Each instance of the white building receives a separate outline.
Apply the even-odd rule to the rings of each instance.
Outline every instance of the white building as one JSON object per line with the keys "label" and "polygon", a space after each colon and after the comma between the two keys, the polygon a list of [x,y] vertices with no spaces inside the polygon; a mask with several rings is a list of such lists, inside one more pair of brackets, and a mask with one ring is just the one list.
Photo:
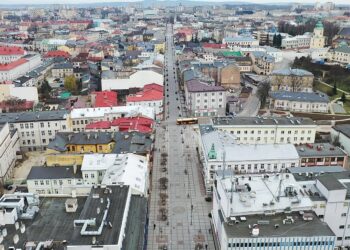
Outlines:
{"label": "white building", "polygon": [[306,34],[302,35],[298,35],[294,37],[290,37],[282,39],[281,47],[285,49],[297,49],[306,48],[310,48],[311,36],[312,35]]}
{"label": "white building", "polygon": [[17,157],[15,153],[19,152],[19,140],[17,131],[10,131],[9,123],[5,123],[7,124],[0,125],[0,173],[1,183],[3,184],[7,179],[12,177],[13,169],[15,165]]}
{"label": "white building", "polygon": [[350,153],[350,125],[348,124],[341,124],[333,126],[331,132],[331,137],[333,142],[339,142],[340,144],[349,155]]}
{"label": "white building", "polygon": [[6,64],[10,63],[19,59],[26,54],[26,51],[19,47],[13,46],[0,46],[0,64]]}
{"label": "white building", "polygon": [[273,57],[276,63],[277,62],[281,62],[283,59],[283,51],[273,47],[267,46],[255,46],[257,47],[243,48],[238,49],[245,54],[250,53],[256,51],[264,52],[269,55]]}
{"label": "white building", "polygon": [[[256,249],[264,249],[268,250],[281,249],[302,249],[321,250],[334,249],[335,242],[336,238],[334,233],[328,225],[320,220],[312,211],[313,203],[309,196],[304,195],[302,186],[299,186],[291,174],[257,175],[236,177],[230,174],[218,173],[214,187],[212,216],[214,232],[213,234],[217,240],[219,249],[226,250],[243,249],[241,250]],[[329,210],[330,213],[334,214],[334,210]]]}
{"label": "white building", "polygon": [[226,103],[226,91],[224,87],[220,86],[211,86],[201,82],[195,79],[196,80],[187,81],[185,84],[185,97],[187,110],[189,111],[192,116],[216,116],[225,115]]}
{"label": "white building", "polygon": [[155,71],[151,70],[139,70],[129,75],[123,76],[116,76],[116,72],[110,71],[106,71],[102,72],[101,81],[102,90],[127,90],[131,88],[139,88],[139,89],[143,88],[146,84],[155,83],[163,86],[164,79],[163,75]]}
{"label": "white building", "polygon": [[0,64],[0,82],[9,81],[13,80],[19,77],[24,75],[28,72],[38,67],[41,63],[41,56],[38,54],[30,54],[32,55],[27,55],[17,60],[7,64]]}
{"label": "white building", "polygon": [[83,178],[85,184],[90,185],[100,184],[107,185],[130,185],[133,194],[139,194],[147,196],[148,188],[148,162],[146,157],[129,153],[127,154],[86,154],[84,157],[81,169]]}
{"label": "white building", "polygon": [[254,173],[264,173],[283,172],[289,167],[299,167],[299,156],[293,144],[255,144],[257,145],[241,144],[237,143],[232,135],[218,130],[213,130],[212,126],[200,126],[201,138],[200,148],[201,162],[202,160],[206,188],[208,193],[212,192],[212,184],[215,171],[228,169],[233,171],[237,174]]}
{"label": "white building", "polygon": [[241,48],[248,47],[259,46],[259,41],[253,38],[253,37],[240,36],[236,36],[234,37],[225,37],[222,42],[222,43],[227,45],[227,47],[231,49],[236,48]]}
{"label": "white building", "polygon": [[129,106],[139,106],[148,108],[149,107],[153,108],[156,115],[156,116],[160,117],[163,111],[163,97],[164,99],[163,92],[163,87],[162,85],[154,84],[146,84],[142,90],[134,95],[130,95],[126,97],[126,105]]}
{"label": "white building", "polygon": [[297,112],[309,112],[328,113],[329,107],[329,99],[327,95],[322,93],[312,92],[300,92],[280,91],[270,92],[270,96],[272,100],[271,104],[271,108],[279,110],[285,110]]}
{"label": "white building", "polygon": [[35,86],[17,86],[14,84],[0,84],[0,102],[9,99],[13,98],[24,99],[28,101],[33,101],[34,103],[38,103],[39,99],[38,94],[38,88]]}
{"label": "white building", "polygon": [[235,140],[239,143],[248,144],[267,144],[290,143],[294,144],[309,143],[314,143],[317,125],[309,118],[293,117],[233,117],[218,117],[212,119],[213,127],[221,131],[225,131],[235,136]]}
{"label": "white building", "polygon": [[116,107],[111,107],[89,108],[85,108],[73,109],[70,113],[69,118],[72,131],[84,131],[87,124],[88,124],[100,121],[112,121],[120,117],[129,117],[144,116],[155,120],[155,111],[152,107],[134,106],[118,106]]}
{"label": "white building", "polygon": [[27,185],[29,193],[34,193],[44,197],[67,197],[86,196],[90,193],[91,185],[86,185],[83,180],[82,175],[80,170],[77,170],[77,166],[59,166],[57,167],[32,167],[27,177]]}
{"label": "white building", "polygon": [[9,123],[10,130],[17,130],[19,138],[21,150],[28,151],[45,150],[50,141],[54,139],[55,135],[58,131],[63,132],[67,132],[71,131],[68,125],[67,115],[68,117],[67,111],[42,111],[38,112],[32,112],[10,113],[2,113],[0,116],[0,124]]}

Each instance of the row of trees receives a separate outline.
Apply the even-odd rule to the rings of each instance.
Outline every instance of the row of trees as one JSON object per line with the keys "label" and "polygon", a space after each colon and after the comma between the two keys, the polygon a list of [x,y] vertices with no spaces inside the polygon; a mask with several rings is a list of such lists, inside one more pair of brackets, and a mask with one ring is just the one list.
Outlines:
{"label": "row of trees", "polygon": [[273,46],[279,48],[281,47],[282,42],[282,38],[281,34],[274,34],[273,39]]}

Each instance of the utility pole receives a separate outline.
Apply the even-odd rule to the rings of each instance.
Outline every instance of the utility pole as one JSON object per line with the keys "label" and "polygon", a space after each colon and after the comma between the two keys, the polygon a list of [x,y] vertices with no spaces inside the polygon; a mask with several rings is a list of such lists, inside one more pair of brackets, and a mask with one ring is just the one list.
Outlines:
{"label": "utility pole", "polygon": [[192,225],[193,209],[193,204],[191,204],[191,218],[190,225]]}

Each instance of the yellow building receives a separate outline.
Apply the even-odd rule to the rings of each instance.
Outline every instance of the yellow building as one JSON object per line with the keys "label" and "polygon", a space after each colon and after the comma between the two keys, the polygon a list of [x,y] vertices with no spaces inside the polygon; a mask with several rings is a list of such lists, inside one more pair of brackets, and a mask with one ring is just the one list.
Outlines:
{"label": "yellow building", "polygon": [[56,49],[58,50],[66,52],[70,54],[71,56],[74,52],[74,49],[64,45],[60,46]]}
{"label": "yellow building", "polygon": [[165,49],[165,43],[163,42],[158,42],[154,43],[154,51],[158,53],[164,53]]}

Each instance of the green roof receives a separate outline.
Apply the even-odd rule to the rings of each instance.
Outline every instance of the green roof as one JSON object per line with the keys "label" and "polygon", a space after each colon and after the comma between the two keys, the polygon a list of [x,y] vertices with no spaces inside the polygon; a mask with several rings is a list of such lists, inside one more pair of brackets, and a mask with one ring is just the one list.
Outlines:
{"label": "green roof", "polygon": [[323,29],[324,28],[322,22],[320,21],[318,21],[315,27],[317,29]]}
{"label": "green roof", "polygon": [[224,57],[239,57],[243,56],[241,52],[239,51],[223,51],[222,54]]}
{"label": "green roof", "polygon": [[68,99],[71,95],[71,93],[67,91],[65,92],[61,92],[59,96],[60,99]]}

